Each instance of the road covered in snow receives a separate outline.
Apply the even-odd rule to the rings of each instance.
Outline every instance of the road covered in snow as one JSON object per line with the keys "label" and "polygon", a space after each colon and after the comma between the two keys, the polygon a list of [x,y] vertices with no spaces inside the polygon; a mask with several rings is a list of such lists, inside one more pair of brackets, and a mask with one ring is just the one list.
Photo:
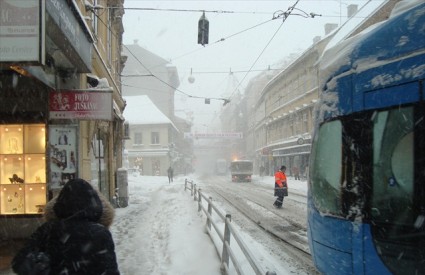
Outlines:
{"label": "road covered in snow", "polygon": [[[305,181],[292,181],[289,177],[289,197],[285,198],[283,209],[273,208],[273,177],[255,177],[251,183],[232,183],[228,177],[219,177],[190,175],[186,177],[178,177],[171,184],[166,177],[153,177],[134,175],[129,175],[129,207],[116,209],[116,217],[111,229],[116,245],[116,251],[121,274],[221,274],[219,255],[223,249],[217,242],[213,242],[205,230],[206,214],[198,211],[197,202],[193,199],[189,190],[184,190],[185,179],[193,180],[206,196],[212,197],[214,202],[223,213],[232,214],[232,224],[236,227],[263,270],[276,272],[276,274],[316,274],[310,258],[304,253],[276,237],[296,239],[300,246],[306,248],[306,202],[307,187]],[[241,264],[245,273],[251,275],[248,262],[242,260]],[[277,232],[276,236],[267,232]]]}

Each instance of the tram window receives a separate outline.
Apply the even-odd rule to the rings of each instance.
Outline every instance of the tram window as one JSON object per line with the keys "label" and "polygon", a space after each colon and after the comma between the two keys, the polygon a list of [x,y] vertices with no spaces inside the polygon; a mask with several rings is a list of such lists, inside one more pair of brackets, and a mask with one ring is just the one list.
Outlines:
{"label": "tram window", "polygon": [[373,180],[372,213],[375,220],[387,223],[406,224],[412,223],[413,219],[413,210],[414,159],[413,108],[409,107],[388,111],[380,112],[374,117],[373,144],[374,149],[373,156]]}
{"label": "tram window", "polygon": [[391,159],[391,168],[393,172],[395,178],[400,188],[408,194],[413,194],[413,133],[411,132],[404,136],[396,146],[393,152]]}
{"label": "tram window", "polygon": [[314,203],[319,210],[326,213],[335,214],[341,214],[341,182],[340,184],[341,175],[342,133],[342,125],[340,121],[332,121],[321,126],[318,135],[318,139],[313,152],[314,169],[311,176],[311,185]]}

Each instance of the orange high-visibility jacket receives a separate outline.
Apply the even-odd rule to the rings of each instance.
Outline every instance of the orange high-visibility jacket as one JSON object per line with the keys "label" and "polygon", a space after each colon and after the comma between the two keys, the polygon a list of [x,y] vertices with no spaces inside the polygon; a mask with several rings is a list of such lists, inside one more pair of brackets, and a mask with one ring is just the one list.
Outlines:
{"label": "orange high-visibility jacket", "polygon": [[287,181],[285,173],[280,170],[275,173],[275,182],[279,187],[283,187],[286,186]]}

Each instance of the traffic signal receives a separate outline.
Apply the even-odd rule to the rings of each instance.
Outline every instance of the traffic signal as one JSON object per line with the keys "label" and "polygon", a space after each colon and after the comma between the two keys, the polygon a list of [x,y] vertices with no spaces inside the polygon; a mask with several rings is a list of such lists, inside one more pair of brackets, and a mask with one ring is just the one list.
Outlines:
{"label": "traffic signal", "polygon": [[198,22],[198,44],[200,44],[204,46],[206,44],[208,44],[209,32],[209,22],[205,16],[205,12],[203,12],[203,14],[200,18]]}

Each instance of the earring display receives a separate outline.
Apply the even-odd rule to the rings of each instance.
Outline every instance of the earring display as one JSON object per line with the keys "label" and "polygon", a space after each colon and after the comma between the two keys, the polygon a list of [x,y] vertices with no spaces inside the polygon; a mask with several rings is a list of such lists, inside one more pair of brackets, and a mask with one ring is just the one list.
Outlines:
{"label": "earring display", "polygon": [[45,124],[29,124],[27,125],[0,125],[0,215],[40,214],[44,213],[44,209],[46,202],[46,152],[45,147],[46,137]]}

